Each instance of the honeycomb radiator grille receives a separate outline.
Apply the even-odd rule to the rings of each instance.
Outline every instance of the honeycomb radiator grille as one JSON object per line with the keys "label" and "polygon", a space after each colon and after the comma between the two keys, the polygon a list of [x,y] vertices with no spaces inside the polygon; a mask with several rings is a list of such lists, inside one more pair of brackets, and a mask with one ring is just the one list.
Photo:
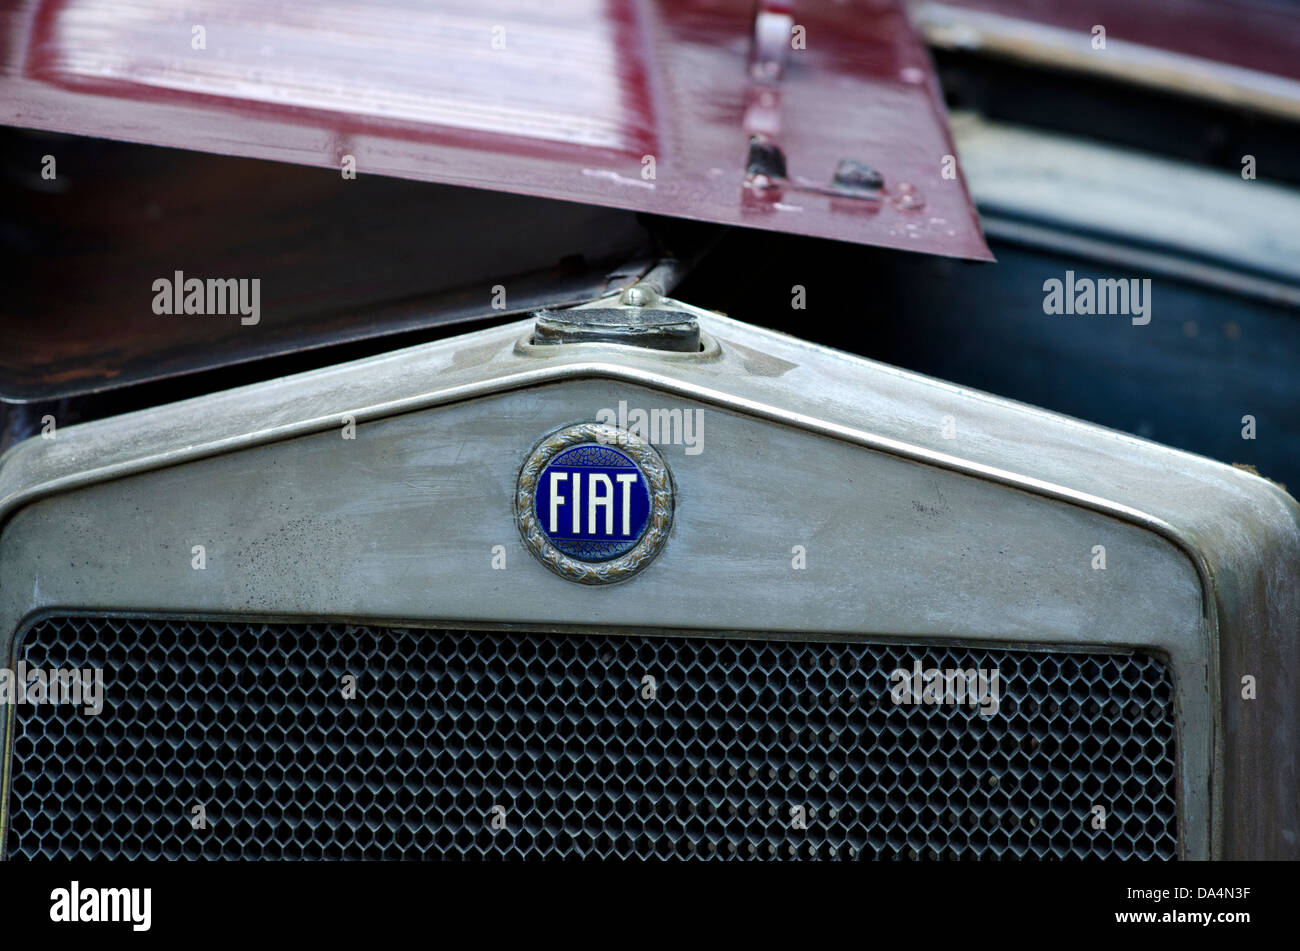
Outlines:
{"label": "honeycomb radiator grille", "polygon": [[[57,857],[327,859],[458,857],[872,858],[1081,857],[1175,858],[1178,849],[1172,685],[1167,668],[1149,656],[796,641],[400,629],[324,624],[269,624],[69,617],[40,621],[25,634],[18,653],[29,669],[103,668],[105,705],[97,717],[67,704],[17,706],[6,844],[9,858]],[[890,674],[919,660],[923,668],[997,670],[1001,684],[999,711],[989,718],[967,705],[899,705],[890,698]],[[345,697],[348,676],[355,678],[356,697]]]}

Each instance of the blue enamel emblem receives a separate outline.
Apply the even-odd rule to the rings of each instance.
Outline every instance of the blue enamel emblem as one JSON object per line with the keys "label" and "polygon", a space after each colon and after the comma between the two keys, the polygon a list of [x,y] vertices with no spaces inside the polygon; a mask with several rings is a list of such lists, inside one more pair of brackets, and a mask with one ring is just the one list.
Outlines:
{"label": "blue enamel emblem", "polygon": [[647,476],[628,454],[612,446],[585,444],[566,449],[554,457],[543,469],[538,480],[535,498],[535,513],[542,532],[556,549],[574,558],[589,562],[605,561],[619,557],[634,548],[646,531],[651,511],[651,492]]}

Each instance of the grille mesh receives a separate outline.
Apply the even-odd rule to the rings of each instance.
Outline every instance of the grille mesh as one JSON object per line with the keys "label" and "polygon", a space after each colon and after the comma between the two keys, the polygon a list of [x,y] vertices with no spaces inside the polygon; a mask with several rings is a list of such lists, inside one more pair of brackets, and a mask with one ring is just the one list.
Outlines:
{"label": "grille mesh", "polygon": [[[1177,850],[1172,687],[1166,667],[1152,657],[815,642],[514,633],[57,617],[33,626],[20,648],[28,668],[104,668],[105,707],[97,717],[67,705],[18,705],[7,847],[10,857],[360,858],[633,856],[774,858],[1173,857]],[[1000,712],[987,719],[968,706],[896,705],[888,696],[891,671],[923,667],[996,669],[1001,680]],[[344,675],[356,677],[357,697],[344,698]],[[1094,828],[1094,805],[1105,810],[1105,828]],[[207,828],[196,828],[195,806],[202,806]]]}

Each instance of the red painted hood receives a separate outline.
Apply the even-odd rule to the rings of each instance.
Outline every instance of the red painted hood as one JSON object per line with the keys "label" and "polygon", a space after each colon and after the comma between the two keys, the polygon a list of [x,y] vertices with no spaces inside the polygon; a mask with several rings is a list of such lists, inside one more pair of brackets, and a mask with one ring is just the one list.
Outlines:
{"label": "red painted hood", "polygon": [[354,161],[357,175],[397,176],[968,258],[990,259],[971,201],[958,174],[932,64],[897,0],[794,2],[739,0],[439,0],[0,0],[0,122],[17,126],[335,168]]}

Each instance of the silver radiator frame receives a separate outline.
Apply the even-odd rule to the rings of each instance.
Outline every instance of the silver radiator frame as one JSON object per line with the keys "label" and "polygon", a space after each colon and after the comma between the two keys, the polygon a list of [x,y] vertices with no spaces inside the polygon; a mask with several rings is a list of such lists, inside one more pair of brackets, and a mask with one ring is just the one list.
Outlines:
{"label": "silver radiator frame", "polygon": [[[17,633],[38,616],[67,613],[345,621],[407,625],[754,635],[774,637],[865,637],[992,646],[1145,651],[1161,656],[1174,673],[1182,858],[1293,858],[1300,854],[1300,578],[1300,507],[1279,487],[1250,473],[1061,416],[839,353],[690,307],[707,340],[700,354],[663,353],[603,342],[535,347],[528,321],[58,431],[55,439],[32,438],[0,457],[0,653],[14,663]],[[682,500],[665,553],[640,576],[596,591],[563,581],[532,560],[513,528],[508,493],[529,446],[555,426],[586,420],[614,394],[707,411],[709,448],[700,456],[666,455]],[[431,573],[465,590],[421,594],[417,537],[403,538],[405,562],[353,548],[358,539],[336,538],[365,589],[338,594],[303,570],[291,541],[274,542],[266,563],[237,570],[203,589],[193,575],[161,576],[151,554],[165,537],[188,572],[185,516],[215,485],[232,486],[224,510],[244,543],[256,536],[268,502],[239,506],[235,484],[254,485],[279,465],[305,480],[331,458],[373,479],[374,492],[410,504],[442,483],[421,483],[421,459],[457,488],[463,512],[427,541]],[[727,551],[707,521],[713,499],[743,510],[732,483],[736,465],[795,480],[811,459],[828,472],[861,466],[862,480],[821,501],[875,499],[868,522],[910,492],[938,491],[952,502],[935,522],[901,515],[897,534],[856,537],[833,523],[816,499],[794,504],[808,520],[823,517],[820,577],[771,574],[753,559],[783,538],[788,566],[789,515],[757,503]],[[941,543],[1009,526],[1027,526],[1009,568],[993,563],[940,577],[931,604],[907,598],[908,570],[933,573],[955,555]],[[262,482],[284,507],[275,530],[306,521],[305,543],[322,540],[330,510],[291,496],[286,482]],[[450,568],[489,536],[508,548],[510,582]],[[1090,545],[1105,537],[1112,564],[1104,574],[1088,568]],[[1259,678],[1259,700],[1240,701],[1237,683],[1247,673]],[[905,547],[913,563],[893,565],[879,551],[891,543]],[[3,755],[6,804],[14,717],[10,707]],[[346,446],[337,433],[346,416],[356,420],[358,440]],[[1077,577],[1061,546],[1079,530]],[[130,505],[160,505],[162,525]],[[927,550],[924,535],[933,525],[946,536]],[[1012,591],[1023,593],[1018,618],[1007,613]],[[858,562],[875,565],[874,577],[854,575]],[[944,438],[947,416],[956,423],[956,438]],[[761,495],[761,478],[740,482]]]}

